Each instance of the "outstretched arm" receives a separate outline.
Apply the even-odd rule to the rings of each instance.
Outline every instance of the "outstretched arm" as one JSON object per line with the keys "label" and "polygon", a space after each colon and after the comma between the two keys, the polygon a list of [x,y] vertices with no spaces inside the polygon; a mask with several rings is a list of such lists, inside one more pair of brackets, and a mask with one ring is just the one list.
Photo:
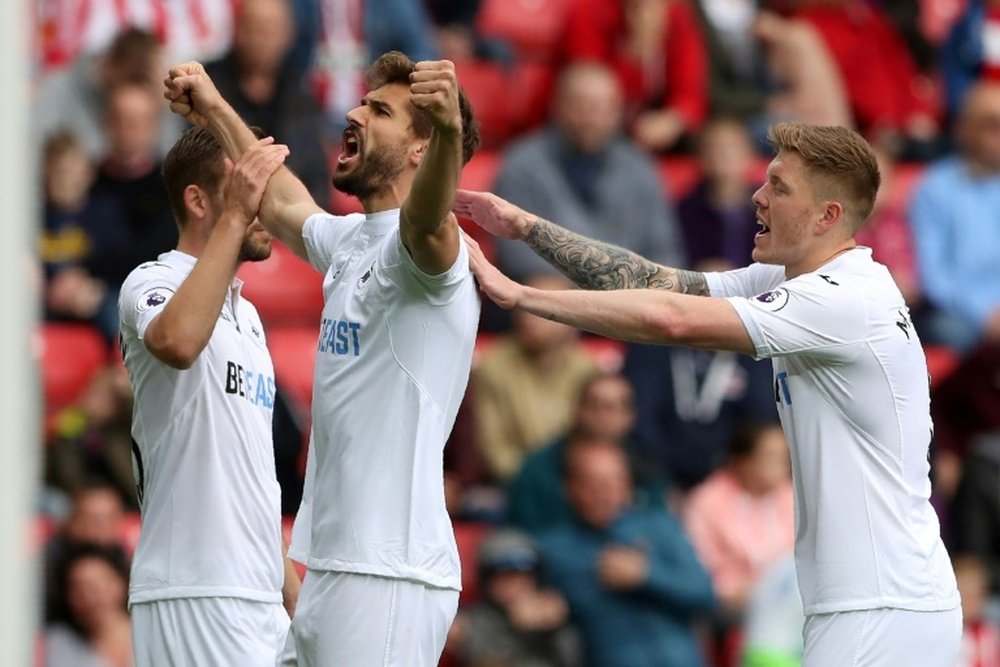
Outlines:
{"label": "outstretched arm", "polygon": [[412,187],[401,208],[400,229],[402,239],[417,266],[426,273],[437,274],[447,271],[454,263],[458,255],[460,237],[457,221],[450,211],[457,187],[463,163],[462,140],[462,123],[459,105],[458,87],[453,64],[449,61],[428,61],[416,63],[416,69],[411,75],[411,100],[413,105],[430,119],[433,129],[428,146],[415,175]]}
{"label": "outstretched arm", "polygon": [[484,293],[501,307],[509,309],[514,308],[604,336],[638,343],[677,344],[716,350],[728,350],[754,355],[755,348],[735,308],[725,299],[705,298],[659,289],[636,289],[605,291],[565,290],[543,290],[524,286],[509,279],[487,261],[477,243],[467,237],[471,267]]}
{"label": "outstretched arm", "polygon": [[[228,157],[236,162],[257,139],[253,132],[221,95],[200,63],[190,62],[171,68],[165,81],[165,98],[169,100],[171,110],[195,125],[208,129],[222,145]],[[314,213],[322,212],[322,208],[314,201],[303,183],[286,167],[282,166],[269,181],[260,208],[260,222],[274,235],[302,258],[307,258],[302,231],[305,220]]]}
{"label": "outstretched arm", "polygon": [[269,178],[283,162],[288,153],[287,147],[274,144],[271,138],[255,142],[236,164],[227,178],[224,197],[224,209],[193,269],[161,312],[150,322],[144,337],[144,343],[152,354],[165,364],[181,370],[190,368],[210,340],[238,266],[239,251],[249,227],[256,217],[262,194]]}
{"label": "outstretched arm", "polygon": [[492,234],[501,238],[522,240],[538,255],[547,261],[580,287],[593,290],[648,288],[699,296],[709,296],[709,290],[703,273],[666,267],[646,259],[633,252],[612,244],[591,239],[565,229],[549,221],[533,215],[495,195],[488,193],[458,190],[453,208],[457,215],[471,220]]}

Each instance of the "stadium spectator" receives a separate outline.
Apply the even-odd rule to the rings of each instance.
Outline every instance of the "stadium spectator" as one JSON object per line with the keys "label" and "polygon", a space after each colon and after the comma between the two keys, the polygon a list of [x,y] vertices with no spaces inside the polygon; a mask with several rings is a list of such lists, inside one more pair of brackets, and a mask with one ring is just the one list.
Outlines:
{"label": "stadium spectator", "polygon": [[59,597],[63,592],[58,579],[58,573],[63,569],[64,563],[72,550],[82,544],[93,544],[114,552],[119,560],[127,563],[128,555],[121,541],[124,518],[124,509],[118,490],[104,482],[87,482],[73,496],[69,514],[65,521],[46,543],[44,550],[45,600],[45,620],[54,620],[59,612]]}
{"label": "stadium spectator", "polygon": [[708,107],[708,67],[705,47],[696,14],[684,0],[580,0],[571,6],[564,41],[564,59],[569,62],[595,61],[604,63],[616,73],[624,93],[625,124],[630,134],[641,147],[654,152],[673,149],[686,134],[698,131],[706,116]]}
{"label": "stadium spectator", "polygon": [[456,656],[459,667],[576,667],[581,664],[579,636],[569,622],[569,609],[563,596],[553,589],[541,587],[539,583],[540,561],[537,548],[530,538],[516,530],[500,529],[487,536],[480,546],[476,561],[480,599],[459,612],[449,637],[449,653]]}
{"label": "stadium spectator", "polygon": [[534,534],[572,521],[573,513],[566,494],[566,459],[571,448],[591,446],[594,442],[615,444],[627,453],[635,485],[632,504],[642,507],[662,508],[667,501],[666,481],[655,476],[655,472],[631,455],[627,439],[635,418],[633,392],[627,380],[619,374],[598,371],[585,380],[578,394],[571,428],[554,441],[527,455],[520,469],[507,486],[507,510],[505,519],[508,523]]}
{"label": "stadium spectator", "polygon": [[476,20],[482,4],[481,0],[424,0],[435,26],[435,42],[441,57],[457,62],[467,60],[477,60],[492,61],[508,66],[513,64],[515,56],[511,48],[503,39],[483,36],[477,29]]}
{"label": "stadium spectator", "polygon": [[[104,121],[109,92],[122,84],[138,84],[146,87],[156,97],[166,69],[162,60],[162,47],[154,35],[139,28],[126,28],[119,33],[105,50],[97,54],[80,56],[72,66],[52,72],[39,82],[37,93],[32,105],[32,119],[39,146],[48,137],[59,131],[69,131],[81,141],[88,156],[94,162],[101,160],[107,153],[109,139]],[[169,114],[163,105],[157,105],[157,112],[161,117],[155,144],[159,156],[164,156],[183,130],[183,124]]]}
{"label": "stadium spectator", "polygon": [[220,59],[206,64],[205,68],[221,92],[248,124],[261,128],[263,133],[290,147],[288,167],[301,178],[316,201],[326,204],[330,198],[330,190],[326,135],[318,101],[307,87],[304,73],[295,71],[289,67],[287,59],[295,32],[292,11],[288,0],[245,0],[239,5],[231,50]]}
{"label": "stadium spectator", "polygon": [[961,114],[964,102],[968,94],[977,83],[987,81],[1000,82],[1000,53],[996,48],[997,31],[1000,27],[1000,3],[995,0],[975,0],[964,4],[964,10],[952,25],[945,41],[941,44],[939,53],[940,73],[944,87],[947,118],[951,121],[957,120]]}
{"label": "stadium spectator", "polygon": [[923,342],[947,345],[965,354],[982,341],[1000,341],[1000,273],[997,269],[997,259],[1000,255],[1000,229],[986,213],[1000,208],[1000,83],[985,82],[976,85],[967,96],[956,127],[957,152],[930,165],[914,191],[909,210],[917,253],[918,267],[927,308],[916,319]]}
{"label": "stadium spectator", "polygon": [[[476,424],[476,436],[488,477],[494,483],[503,484],[517,472],[525,455],[542,446],[567,429],[572,419],[573,405],[585,380],[595,369],[595,363],[579,340],[579,331],[532,315],[515,314],[512,318],[512,331],[501,336],[492,347],[486,350],[473,372],[471,386]],[[568,288],[570,283],[559,275],[545,274],[529,280],[531,284],[553,288]]]}
{"label": "stadium spectator", "polygon": [[[497,193],[545,218],[560,220],[568,229],[597,238],[615,242],[659,261],[674,262],[681,260],[681,243],[676,220],[662,190],[655,165],[620,133],[623,105],[620,86],[608,66],[591,63],[579,63],[568,67],[561,73],[555,91],[551,126],[510,145],[505,153],[495,186]],[[508,273],[523,278],[556,270],[518,242],[497,239],[497,263]]]}
{"label": "stadium spectator", "polygon": [[753,144],[744,124],[735,118],[719,117],[708,121],[697,136],[696,148],[701,177],[697,184],[677,203],[677,215],[683,235],[688,263],[701,270],[726,270],[750,263],[754,235],[759,228],[754,207],[750,199],[755,187],[752,180],[755,155]]}
{"label": "stadium spectator", "polygon": [[77,403],[56,414],[54,429],[46,448],[45,459],[45,483],[72,495],[84,488],[91,479],[100,479],[113,486],[130,511],[139,509],[132,467],[132,440],[130,431],[132,418],[133,394],[123,364],[116,362],[103,367],[93,377]]}
{"label": "stadium spectator", "polygon": [[44,637],[44,664],[48,667],[132,667],[135,663],[133,652],[129,614],[126,608],[126,595],[128,583],[128,566],[117,551],[93,544],[81,544],[70,551],[61,565],[56,579],[60,612],[56,621],[47,627]]}
{"label": "stadium spectator", "polygon": [[632,482],[625,453],[617,444],[601,442],[568,450],[566,464],[566,492],[577,521],[548,530],[537,538],[544,563],[543,581],[560,590],[569,603],[571,619],[582,633],[586,667],[695,667],[705,664],[694,626],[698,618],[711,612],[715,604],[709,576],[699,562],[679,523],[664,507],[640,509],[631,506]]}
{"label": "stadium spectator", "polygon": [[745,426],[735,435],[729,449],[729,463],[692,490],[685,505],[684,524],[700,559],[711,575],[715,592],[724,613],[737,622],[741,619],[752,592],[764,573],[793,552],[794,538],[793,495],[787,444],[779,424]]}
{"label": "stadium spectator", "polygon": [[900,33],[878,5],[860,0],[799,0],[793,3],[792,17],[805,21],[819,33],[837,65],[845,87],[856,127],[873,143],[904,159],[925,160],[938,156],[944,148],[940,92],[931,79],[920,72]]}

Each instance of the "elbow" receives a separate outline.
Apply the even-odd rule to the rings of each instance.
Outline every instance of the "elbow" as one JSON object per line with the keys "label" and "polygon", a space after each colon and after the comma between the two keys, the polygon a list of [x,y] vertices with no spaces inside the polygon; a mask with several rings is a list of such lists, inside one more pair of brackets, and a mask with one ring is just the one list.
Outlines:
{"label": "elbow", "polygon": [[152,354],[161,362],[177,370],[186,370],[192,367],[200,354],[203,347],[181,338],[160,338],[153,340],[147,340],[147,346]]}

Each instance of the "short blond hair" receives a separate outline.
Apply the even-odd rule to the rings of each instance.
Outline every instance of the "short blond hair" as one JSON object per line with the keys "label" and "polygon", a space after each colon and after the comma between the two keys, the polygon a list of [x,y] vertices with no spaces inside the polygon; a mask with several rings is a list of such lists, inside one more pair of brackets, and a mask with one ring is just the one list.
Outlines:
{"label": "short blond hair", "polygon": [[778,123],[769,128],[768,139],[777,152],[793,152],[799,155],[811,174],[818,177],[816,184],[819,189],[829,189],[832,196],[839,197],[850,220],[854,231],[858,230],[871,215],[880,184],[881,178],[875,154],[868,142],[855,131],[839,126],[818,126],[801,123]]}

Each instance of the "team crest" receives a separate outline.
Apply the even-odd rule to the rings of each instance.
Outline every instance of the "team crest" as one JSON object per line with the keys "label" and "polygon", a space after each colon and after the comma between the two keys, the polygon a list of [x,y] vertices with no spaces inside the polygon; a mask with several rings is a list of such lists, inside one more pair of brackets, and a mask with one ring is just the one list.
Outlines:
{"label": "team crest", "polygon": [[163,287],[157,287],[146,291],[139,297],[136,303],[136,311],[143,312],[163,305],[169,298],[173,294],[173,290]]}
{"label": "team crest", "polygon": [[765,309],[773,312],[780,310],[788,303],[789,297],[789,293],[784,288],[780,288],[769,291],[759,294],[754,298],[763,305]]}

